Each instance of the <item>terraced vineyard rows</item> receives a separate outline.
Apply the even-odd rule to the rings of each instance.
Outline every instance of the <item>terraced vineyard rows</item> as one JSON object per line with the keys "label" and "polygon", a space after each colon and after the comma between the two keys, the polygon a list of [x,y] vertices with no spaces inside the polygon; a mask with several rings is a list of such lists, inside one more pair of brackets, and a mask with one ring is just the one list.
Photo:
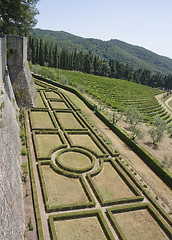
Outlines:
{"label": "terraced vineyard rows", "polygon": [[29,128],[27,131],[28,142],[34,151],[29,152],[31,177],[33,190],[33,196],[37,223],[39,239],[77,240],[84,239],[115,240],[122,239],[150,239],[154,240],[171,239],[172,233],[170,226],[172,222],[169,216],[151,197],[138,181],[134,174],[127,170],[119,153],[108,146],[101,136],[100,137],[84,116],[81,110],[76,107],[65,94],[55,87],[37,80],[38,95],[35,108],[28,111],[26,118],[29,123]]}
{"label": "terraced vineyard rows", "polygon": [[86,92],[102,102],[105,106],[105,104],[109,106],[115,110],[124,111],[127,107],[132,106],[136,107],[144,116],[144,121],[153,121],[154,116],[158,116],[165,120],[168,125],[172,120],[168,112],[163,109],[154,96],[163,92],[161,91],[144,85],[138,84],[124,80],[117,79],[113,79],[77,72],[72,72],[58,69],[54,69],[43,67],[39,67],[39,73],[44,76],[59,81],[60,76],[65,76],[68,82],[68,84],[77,88],[81,85]]}

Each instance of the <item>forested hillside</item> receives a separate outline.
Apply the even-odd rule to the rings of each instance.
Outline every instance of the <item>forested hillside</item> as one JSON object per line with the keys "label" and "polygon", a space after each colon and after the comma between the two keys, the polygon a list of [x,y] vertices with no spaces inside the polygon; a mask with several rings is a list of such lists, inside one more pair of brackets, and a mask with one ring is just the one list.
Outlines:
{"label": "forested hillside", "polygon": [[108,41],[104,41],[96,39],[89,38],[89,39],[76,36],[66,32],[62,31],[55,31],[38,29],[34,29],[33,33],[37,36],[51,40],[51,42],[58,45],[58,48],[62,49],[64,48],[72,52],[76,49],[85,53],[92,52],[92,54],[99,56],[108,60],[112,59],[128,65],[136,70],[137,69],[142,68],[150,70],[152,72],[160,72],[166,75],[172,73],[172,59],[165,57],[161,56],[141,47],[135,46],[115,39]]}
{"label": "forested hillside", "polygon": [[34,64],[38,64],[42,66],[46,66],[68,70],[73,70],[96,75],[119,79],[123,79],[134,82],[143,84],[149,86],[159,88],[172,89],[172,74],[167,75],[157,72],[152,73],[149,69],[140,68],[136,70],[129,66],[128,64],[122,63],[113,59],[108,60],[95,55],[91,52],[85,52],[77,50],[71,51],[65,49],[61,49],[58,44],[53,44],[49,39],[39,38],[35,36],[30,36],[28,43],[28,59]]}

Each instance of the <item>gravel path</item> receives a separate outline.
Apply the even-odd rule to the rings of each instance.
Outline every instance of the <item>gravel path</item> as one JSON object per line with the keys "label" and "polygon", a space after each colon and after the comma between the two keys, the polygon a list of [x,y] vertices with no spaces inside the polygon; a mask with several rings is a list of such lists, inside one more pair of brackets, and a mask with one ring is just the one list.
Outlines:
{"label": "gravel path", "polygon": [[165,103],[172,112],[172,109],[169,105],[168,103],[172,100],[172,97],[171,97],[165,101]]}

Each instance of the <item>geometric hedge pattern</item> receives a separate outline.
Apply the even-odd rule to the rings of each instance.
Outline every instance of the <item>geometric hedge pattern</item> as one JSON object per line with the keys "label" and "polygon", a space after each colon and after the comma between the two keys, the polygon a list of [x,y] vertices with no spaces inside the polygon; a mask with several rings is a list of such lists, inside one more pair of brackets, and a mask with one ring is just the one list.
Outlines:
{"label": "geometric hedge pattern", "polygon": [[[86,119],[82,113],[82,109],[78,109],[62,91],[58,88],[40,81],[36,80],[36,84],[39,86],[35,108],[30,109],[28,112],[35,156],[44,207],[44,211],[39,216],[47,216],[49,224],[49,231],[48,235],[50,239],[70,240],[75,239],[115,239],[119,238],[124,240],[129,239],[170,239],[172,233],[169,226],[170,220],[164,213],[163,217],[159,214],[150,198],[145,198],[145,191],[140,186],[136,179],[123,165],[120,159],[120,155],[117,151],[113,150],[107,145],[102,136],[100,137],[95,130]],[[44,236],[47,235],[47,230],[43,229]],[[163,221],[165,215],[168,222]]]}

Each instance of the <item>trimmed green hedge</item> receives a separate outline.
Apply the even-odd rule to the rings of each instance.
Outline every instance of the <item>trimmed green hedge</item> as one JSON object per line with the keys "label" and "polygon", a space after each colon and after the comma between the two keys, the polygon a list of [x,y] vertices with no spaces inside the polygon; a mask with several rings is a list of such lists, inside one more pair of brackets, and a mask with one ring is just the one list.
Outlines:
{"label": "trimmed green hedge", "polygon": [[147,151],[137,143],[130,138],[121,128],[116,125],[114,125],[106,119],[107,118],[100,113],[97,110],[95,114],[112,130],[121,140],[137,154],[160,178],[172,189],[172,174],[166,169],[161,167],[161,163],[153,156]]}
{"label": "trimmed green hedge", "polygon": [[[72,131],[74,130],[65,132],[65,135],[71,147],[83,148],[84,149],[91,152],[91,153],[97,157],[101,158],[102,157],[107,157],[108,155],[107,151],[104,148],[99,142],[95,136],[90,132],[88,130],[86,131]],[[102,153],[103,154],[98,154],[92,150],[84,146],[74,145],[74,144],[71,139],[69,135],[71,134],[78,135],[80,135],[85,134],[90,136],[90,137],[100,150]]]}
{"label": "trimmed green hedge", "polygon": [[[55,109],[54,114],[58,123],[60,127],[63,131],[72,131],[70,130],[75,131],[83,131],[87,129],[87,128],[85,124],[82,120],[83,119],[79,118],[77,114],[73,111],[69,109],[66,109],[62,110],[56,110]],[[58,117],[57,115],[58,111],[59,113],[62,112],[64,113],[65,112],[73,114],[73,115],[76,120],[80,124],[82,128],[76,129],[70,128],[72,129],[64,128],[62,123]]]}
{"label": "trimmed green hedge", "polygon": [[[80,149],[76,148],[69,148],[62,150],[60,152],[59,151],[56,157],[56,164],[60,166],[63,169],[67,171],[73,172],[76,173],[83,173],[89,171],[93,168],[95,164],[95,160],[94,156],[89,153],[88,152],[84,150],[79,148]],[[87,156],[90,160],[91,164],[88,166],[84,168],[78,169],[73,169],[71,165],[71,167],[68,167],[62,164],[60,160],[60,155],[64,153],[66,153],[67,152],[75,152],[83,154]]]}
{"label": "trimmed green hedge", "polygon": [[[52,110],[63,110],[61,111],[68,110],[66,109],[72,110],[69,105],[65,100],[48,100],[50,99],[47,100]],[[62,109],[64,108],[54,108],[51,103],[53,102],[60,102],[65,104],[67,108]]]}
{"label": "trimmed green hedge", "polygon": [[151,215],[154,219],[159,225],[170,239],[172,238],[172,231],[171,229],[162,218],[158,214],[152,207],[149,203],[141,203],[139,204],[130,205],[124,206],[120,206],[107,209],[107,211],[108,217],[112,225],[117,232],[118,235],[120,239],[125,240],[127,240],[127,238],[122,231],[119,225],[116,221],[113,215],[113,213],[121,213],[131,211],[135,211],[143,209],[147,209]]}
{"label": "trimmed green hedge", "polygon": [[136,178],[135,176],[131,174],[126,166],[121,162],[119,158],[116,158],[116,161],[120,166],[132,180],[135,184],[145,196],[157,210],[164,218],[169,224],[171,227],[172,225],[172,220],[171,218],[163,209],[157,202],[157,201],[152,198],[150,194],[141,184]]}
{"label": "trimmed green hedge", "polygon": [[54,225],[54,221],[66,220],[71,219],[76,219],[88,217],[97,217],[98,220],[102,228],[107,239],[108,240],[115,240],[115,239],[103,215],[101,211],[99,210],[87,210],[89,211],[84,211],[68,213],[64,214],[53,215],[49,216],[49,220],[51,235],[53,240],[57,240],[57,236]]}
{"label": "trimmed green hedge", "polygon": [[[52,153],[62,148],[66,148],[67,146],[67,144],[61,132],[53,130],[52,131],[48,130],[49,131],[43,130],[34,130],[32,136],[33,140],[33,144],[35,152],[36,158],[38,160],[50,160],[51,158]],[[39,155],[39,151],[38,144],[36,139],[36,135],[38,134],[54,134],[58,135],[62,143],[61,145],[52,149],[48,154],[48,155],[41,157]]]}
{"label": "trimmed green hedge", "polygon": [[[57,167],[50,161],[44,161],[38,163],[38,170],[40,179],[41,187],[43,195],[44,202],[45,204],[46,212],[60,211],[67,210],[79,209],[86,208],[94,207],[96,203],[95,202],[93,197],[83,177],[83,176],[73,173],[67,172]],[[78,178],[88,199],[89,202],[87,203],[69,204],[53,206],[50,207],[49,204],[48,197],[42,171],[41,166],[44,165],[50,165],[50,169],[51,168],[56,172],[59,174],[66,176],[70,178]]]}
{"label": "trimmed green hedge", "polygon": [[48,130],[53,130],[51,129],[56,130],[59,128],[56,121],[55,120],[54,116],[53,116],[52,112],[47,109],[37,108],[31,108],[29,111],[29,115],[30,125],[32,130],[42,130],[42,128],[34,128],[32,119],[31,114],[31,112],[47,112],[51,120],[54,127],[55,128],[45,128]]}
{"label": "trimmed green hedge", "polygon": [[26,139],[27,151],[29,166],[29,171],[31,183],[32,194],[34,209],[35,216],[36,220],[37,230],[38,239],[40,240],[44,240],[44,236],[43,233],[41,217],[40,213],[38,197],[37,192],[35,180],[34,175],[32,159],[30,149],[30,143],[28,135],[29,135],[28,132],[26,116],[26,112],[25,111],[24,118],[25,123]]}
{"label": "trimmed green hedge", "polygon": [[98,171],[92,174],[87,174],[87,179],[91,186],[94,192],[94,193],[99,201],[101,205],[102,206],[106,206],[114,204],[124,203],[128,203],[138,201],[142,201],[144,198],[136,187],[130,179],[123,171],[124,170],[120,169],[118,165],[111,159],[103,159],[104,162],[110,162],[110,163],[115,170],[116,170],[119,175],[130,189],[136,196],[136,197],[123,198],[111,200],[104,200],[96,186],[92,178],[100,173],[100,172],[99,168]]}
{"label": "trimmed green hedge", "polygon": [[[120,128],[116,125],[114,125],[110,122],[108,120],[103,114],[98,111],[94,112],[111,130],[128,146],[148,165],[162,180],[163,181],[172,189],[172,174],[166,169],[162,168],[160,162],[153,156],[147,151],[137,143],[130,139],[130,137]],[[91,110],[94,110],[94,105],[87,100],[80,92],[75,89],[71,87],[60,84],[56,82],[37,75],[33,74],[34,77],[38,79],[47,83],[53,84],[53,85],[69,91],[73,93],[79,97]]]}
{"label": "trimmed green hedge", "polygon": [[115,157],[120,155],[120,153],[118,153],[112,152],[112,151],[109,147],[103,140],[102,138],[98,136],[98,135],[93,128],[92,126],[91,128],[91,126],[85,118],[84,120],[84,118],[81,114],[80,112],[75,113],[79,116],[87,127],[92,133],[95,137],[103,146],[110,155],[111,157]]}

